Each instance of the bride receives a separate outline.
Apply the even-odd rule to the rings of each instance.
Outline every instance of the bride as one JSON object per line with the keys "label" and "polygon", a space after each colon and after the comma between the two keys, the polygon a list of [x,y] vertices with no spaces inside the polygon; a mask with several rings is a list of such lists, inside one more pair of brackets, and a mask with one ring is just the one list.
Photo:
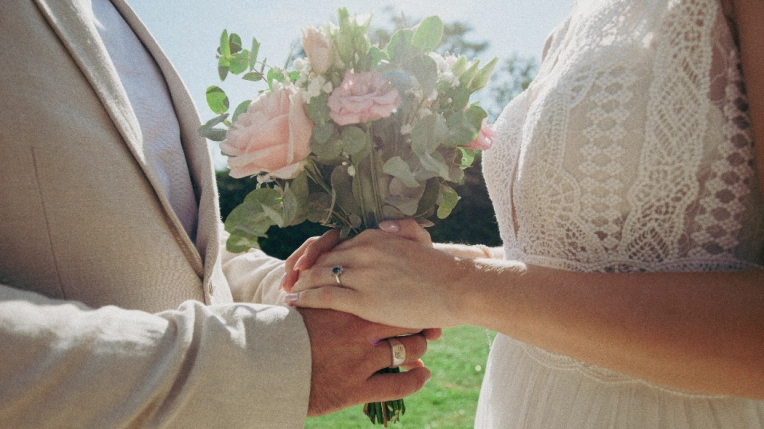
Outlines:
{"label": "bride", "polygon": [[[484,172],[505,246],[498,249],[449,245],[430,247],[428,235],[411,221],[392,221],[341,244],[335,231],[308,243],[289,259],[286,285],[293,286],[288,299],[293,305],[344,310],[374,321],[414,328],[469,324],[499,331],[491,352],[478,407],[476,428],[762,428],[764,423],[764,224],[760,186],[764,181],[764,145],[754,147],[753,136],[764,142],[764,2],[753,0],[577,0],[569,17],[549,37],[539,74],[530,87],[506,108],[497,122],[498,138],[484,157]],[[341,277],[332,273],[334,266],[343,266]]]}

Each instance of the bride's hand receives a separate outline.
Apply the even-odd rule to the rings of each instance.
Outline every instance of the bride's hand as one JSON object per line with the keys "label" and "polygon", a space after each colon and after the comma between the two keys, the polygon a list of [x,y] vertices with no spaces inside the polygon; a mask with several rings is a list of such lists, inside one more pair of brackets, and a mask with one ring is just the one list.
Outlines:
{"label": "bride's hand", "polygon": [[[285,274],[281,283],[281,289],[287,292],[291,292],[293,286],[299,278],[301,271],[311,268],[318,258],[323,254],[329,251],[342,241],[338,230],[334,229],[328,231],[319,237],[312,237],[308,239],[285,260]],[[380,230],[394,234],[400,237],[418,242],[432,247],[432,242],[429,233],[413,219],[402,219],[391,221],[384,221],[379,224]]]}
{"label": "bride's hand", "polygon": [[[470,268],[475,265],[472,261],[460,259],[421,243],[378,230],[367,230],[356,237],[338,244],[332,251],[318,256],[312,268],[302,271],[287,300],[292,305],[304,307],[330,308],[355,314],[365,319],[395,326],[418,328],[433,326],[447,327],[459,324],[456,312],[460,298],[456,292]],[[332,269],[337,266],[342,267],[338,285]]]}

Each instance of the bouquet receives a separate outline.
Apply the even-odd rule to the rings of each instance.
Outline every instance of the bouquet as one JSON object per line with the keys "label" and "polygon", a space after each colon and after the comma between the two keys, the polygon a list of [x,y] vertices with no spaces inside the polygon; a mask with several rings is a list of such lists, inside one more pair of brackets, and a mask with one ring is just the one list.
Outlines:
{"label": "bouquet", "polygon": [[[248,51],[239,36],[223,30],[217,56],[220,79],[232,73],[265,86],[254,100],[239,103],[229,120],[229,98],[221,88],[211,85],[206,92],[208,105],[218,115],[198,129],[201,135],[220,143],[221,151],[227,156],[232,178],[257,176],[259,185],[226,217],[225,228],[230,234],[226,249],[238,253],[257,246],[271,226],[285,227],[309,221],[340,229],[343,238],[377,226],[383,220],[411,217],[424,226],[432,226],[431,217],[446,218],[460,199],[451,186],[464,178],[463,170],[472,164],[477,151],[489,148],[495,135],[492,126],[486,123],[487,114],[477,103],[469,104],[470,95],[486,85],[498,58],[480,68],[480,61],[450,54],[441,55],[432,51],[441,43],[444,25],[436,15],[424,19],[416,27],[398,30],[384,48],[371,43],[368,32],[371,17],[352,17],[344,7],[338,10],[338,23],[303,30],[302,47],[305,55],[280,68],[258,61],[259,42],[254,38]],[[406,409],[402,400],[366,405],[364,410],[373,423],[396,422]]]}

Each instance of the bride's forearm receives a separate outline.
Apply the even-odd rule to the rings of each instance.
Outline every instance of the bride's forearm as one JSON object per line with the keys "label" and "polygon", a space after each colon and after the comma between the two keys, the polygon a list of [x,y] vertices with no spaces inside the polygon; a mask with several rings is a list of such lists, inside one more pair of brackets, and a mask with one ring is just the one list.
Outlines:
{"label": "bride's forearm", "polygon": [[675,388],[707,393],[736,395],[764,399],[764,271],[728,273],[665,273],[617,274],[575,273],[484,259],[474,260],[474,272],[463,293],[454,294],[461,301],[459,318],[463,323],[481,326],[501,332],[521,341],[633,376]]}

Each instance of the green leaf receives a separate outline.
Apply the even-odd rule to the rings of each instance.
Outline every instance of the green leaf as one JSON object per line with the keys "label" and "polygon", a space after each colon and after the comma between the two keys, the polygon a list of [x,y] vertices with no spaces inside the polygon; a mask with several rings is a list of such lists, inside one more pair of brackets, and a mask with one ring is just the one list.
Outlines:
{"label": "green leaf", "polygon": [[439,145],[448,135],[448,129],[442,116],[437,114],[433,114],[424,117],[415,125],[412,131],[412,148],[413,152],[419,155],[435,151]]}
{"label": "green leaf", "polygon": [[360,207],[357,203],[353,194],[352,182],[353,178],[348,174],[348,166],[344,165],[340,165],[335,167],[331,175],[331,184],[332,190],[336,195],[336,202],[345,214],[353,214],[360,215],[361,211]]}
{"label": "green leaf", "polygon": [[416,187],[420,185],[409,168],[409,166],[400,156],[396,156],[391,158],[384,164],[383,169],[385,173],[398,178],[408,187]]}
{"label": "green leaf", "polygon": [[300,72],[298,71],[291,71],[289,74],[289,80],[292,82],[294,82],[298,80],[300,76]]}
{"label": "green leaf", "polygon": [[224,81],[227,76],[228,72],[229,72],[230,62],[227,58],[223,57],[220,57],[218,63],[218,70],[219,76],[221,81]]}
{"label": "green leaf", "polygon": [[419,201],[419,205],[415,216],[422,216],[433,210],[440,194],[440,182],[438,178],[432,178],[427,180],[423,194]]}
{"label": "green leaf", "polygon": [[243,46],[242,41],[239,35],[235,33],[231,33],[229,37],[229,42],[230,50],[231,54],[236,54],[240,52],[242,50]]}
{"label": "green leaf", "polygon": [[264,77],[262,73],[256,71],[252,71],[252,72],[247,73],[242,76],[242,79],[255,82],[262,80]]}
{"label": "green leaf", "polygon": [[308,200],[308,212],[307,219],[312,222],[317,223],[326,223],[329,219],[331,215],[332,203],[332,197],[328,194],[324,192],[317,192],[309,195]]}
{"label": "green leaf", "polygon": [[284,222],[286,226],[292,226],[297,225],[303,222],[307,219],[308,203],[308,181],[306,173],[304,171],[295,178],[286,182],[282,197],[283,211]]}
{"label": "green leaf", "polygon": [[273,81],[284,82],[286,78],[282,72],[272,68],[268,70],[267,76],[266,78],[270,89],[271,88],[272,90],[272,83]]}
{"label": "green leaf", "polygon": [[426,52],[433,51],[439,44],[443,33],[444,27],[443,23],[439,17],[435,16],[431,16],[424,19],[417,27],[412,39],[412,45]]}
{"label": "green leaf", "polygon": [[260,44],[255,37],[254,39],[253,37],[252,46],[250,51],[249,60],[249,69],[253,71],[256,64],[257,58],[259,52]]}
{"label": "green leaf", "polygon": [[239,74],[247,70],[249,63],[248,55],[248,51],[244,50],[245,51],[235,54],[230,61],[229,71],[233,74]]}
{"label": "green leaf", "polygon": [[209,86],[206,91],[206,100],[210,108],[214,113],[218,114],[222,114],[228,111],[229,105],[229,100],[226,94],[220,87],[216,86]]}
{"label": "green leaf", "polygon": [[408,63],[410,69],[412,73],[417,79],[425,96],[428,96],[432,93],[436,86],[437,76],[437,65],[433,59],[428,56],[422,55],[414,58]]}
{"label": "green leaf", "polygon": [[470,92],[474,92],[483,88],[487,84],[492,73],[498,61],[498,57],[494,57],[489,63],[478,71],[473,78],[469,88]]}
{"label": "green leaf", "polygon": [[203,126],[198,129],[198,132],[201,136],[213,141],[220,142],[226,139],[227,130],[218,128],[206,128]]}
{"label": "green leaf", "polygon": [[482,124],[482,120],[487,117],[487,113],[483,109],[476,105],[472,105],[467,111],[459,111],[452,114],[447,118],[447,122],[450,134],[449,141],[450,145],[453,146],[468,144],[474,140],[479,132]]}
{"label": "green leaf", "polygon": [[412,30],[406,29],[402,29],[393,34],[385,50],[388,57],[395,64],[401,64],[418,53],[422,53],[418,49],[414,49],[410,44],[414,34]]}
{"label": "green leaf", "polygon": [[343,148],[339,133],[334,132],[327,141],[320,143],[314,138],[311,139],[311,151],[318,156],[325,159],[330,160],[338,158],[342,152]]}
{"label": "green leaf", "polygon": [[198,132],[201,136],[211,140],[219,142],[225,140],[227,131],[226,129],[214,128],[217,125],[225,121],[228,116],[228,113],[224,113],[210,120],[199,128]]}
{"label": "green leaf", "polygon": [[227,30],[224,30],[220,38],[220,45],[219,49],[222,56],[225,58],[229,57],[231,55],[231,51],[229,38]]}
{"label": "green leaf", "polygon": [[473,161],[474,162],[477,150],[463,147],[459,147],[462,157],[460,164],[460,169],[465,169],[472,165]]}
{"label": "green leaf", "polygon": [[477,59],[475,59],[472,64],[460,77],[460,81],[461,85],[467,88],[470,88],[472,80],[476,74],[479,69],[479,65],[480,61]]}
{"label": "green leaf", "polygon": [[360,152],[366,147],[368,142],[370,142],[366,133],[358,127],[352,126],[348,126],[343,129],[341,133],[343,151],[348,154],[352,155]]}
{"label": "green leaf", "polygon": [[234,112],[233,116],[232,117],[232,122],[236,122],[237,119],[239,115],[247,111],[248,106],[251,104],[252,100],[246,100],[238,105]]}
{"label": "green leaf", "polygon": [[420,154],[418,155],[420,162],[425,169],[429,171],[437,173],[438,176],[449,181],[450,177],[450,170],[448,166],[443,159],[443,158],[437,151],[432,154],[428,153]]}
{"label": "green leaf", "polygon": [[466,71],[469,64],[469,62],[464,55],[460,55],[457,60],[451,68],[452,73],[459,78]]}
{"label": "green leaf", "polygon": [[331,112],[328,106],[328,94],[323,93],[318,96],[311,99],[307,106],[307,112],[309,117],[313,122],[318,123],[326,122],[331,119],[330,112]]}
{"label": "green leaf", "polygon": [[312,131],[312,136],[316,143],[322,145],[328,141],[332,136],[335,132],[335,128],[333,123],[327,122],[319,123],[315,125]]}
{"label": "green leaf", "polygon": [[457,193],[453,189],[446,185],[441,185],[440,189],[441,201],[438,208],[437,213],[437,217],[440,219],[444,219],[449,216],[453,209],[454,209],[460,198]]}

